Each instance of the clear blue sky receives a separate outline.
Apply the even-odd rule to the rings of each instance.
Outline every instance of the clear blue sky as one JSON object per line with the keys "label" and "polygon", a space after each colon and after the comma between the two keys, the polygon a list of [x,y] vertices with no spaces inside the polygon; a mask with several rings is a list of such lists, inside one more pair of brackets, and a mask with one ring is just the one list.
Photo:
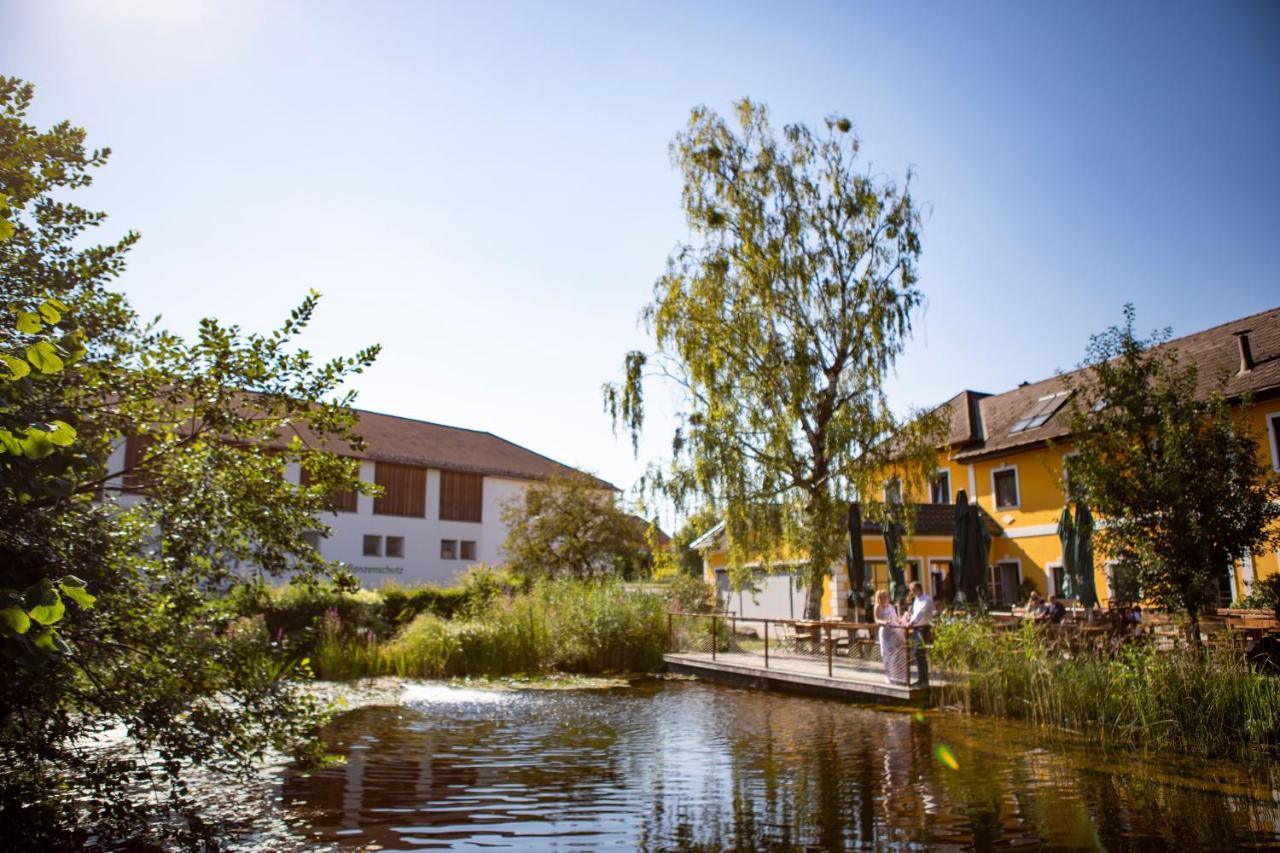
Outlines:
{"label": "clear blue sky", "polygon": [[[0,70],[37,83],[36,122],[70,118],[115,152],[87,199],[111,214],[110,233],[132,226],[144,235],[121,284],[143,315],[163,314],[169,327],[188,332],[202,314],[269,329],[310,286],[326,294],[310,343],[320,353],[348,352],[372,340],[384,344],[382,360],[359,384],[362,407],[492,431],[628,487],[642,467],[601,412],[599,385],[618,375],[624,352],[645,343],[635,317],[684,228],[666,146],[696,103],[722,110],[743,94],[768,103],[778,124],[842,111],[854,119],[870,162],[889,175],[917,169],[917,197],[929,203],[922,270],[928,305],[890,391],[898,408],[934,404],[965,387],[997,392],[1078,363],[1089,334],[1118,321],[1124,301],[1136,302],[1141,325],[1184,333],[1280,304],[1280,6],[1265,2],[900,4],[268,2],[0,2]],[[662,453],[669,439],[660,392],[643,458]]]}

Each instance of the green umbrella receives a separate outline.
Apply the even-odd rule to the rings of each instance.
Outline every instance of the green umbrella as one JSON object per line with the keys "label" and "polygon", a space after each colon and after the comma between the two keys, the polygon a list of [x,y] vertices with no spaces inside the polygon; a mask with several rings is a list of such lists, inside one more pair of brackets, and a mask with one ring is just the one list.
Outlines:
{"label": "green umbrella", "polygon": [[955,582],[956,598],[959,603],[972,603],[976,594],[976,586],[969,567],[971,546],[972,530],[969,519],[969,503],[965,490],[958,490],[956,498],[953,531],[952,556],[952,576]]}
{"label": "green umbrella", "polygon": [[906,583],[901,560],[902,529],[891,512],[886,518],[883,524],[883,534],[885,543],[890,581],[890,597],[895,602],[900,602],[906,598]]}
{"label": "green umbrella", "polygon": [[1090,512],[1086,504],[1077,503],[1074,525],[1075,529],[1075,564],[1081,578],[1078,596],[1082,605],[1087,608],[1097,607],[1098,599],[1094,577],[1094,553],[1092,539],[1094,523]]}
{"label": "green umbrella", "polygon": [[1059,592],[1064,598],[1073,598],[1078,595],[1080,588],[1079,568],[1076,561],[1077,555],[1077,533],[1069,505],[1065,505],[1059,520],[1057,532],[1062,545],[1063,563],[1063,587]]}
{"label": "green umbrella", "polygon": [[857,501],[849,504],[848,523],[847,567],[850,583],[851,605],[856,616],[862,616],[865,605],[865,562],[862,541],[862,523],[860,505]]}
{"label": "green umbrella", "polygon": [[971,532],[969,538],[970,551],[966,558],[967,571],[974,588],[975,599],[987,589],[988,569],[991,539],[990,533],[981,515],[979,504],[975,501],[968,506],[969,525]]}

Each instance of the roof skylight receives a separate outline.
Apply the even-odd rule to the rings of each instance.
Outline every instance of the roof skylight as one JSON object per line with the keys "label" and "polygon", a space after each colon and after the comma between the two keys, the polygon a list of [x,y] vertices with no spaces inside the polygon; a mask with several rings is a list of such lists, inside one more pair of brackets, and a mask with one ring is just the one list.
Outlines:
{"label": "roof skylight", "polygon": [[1040,427],[1045,424],[1064,403],[1069,392],[1064,390],[1039,398],[1029,411],[1016,421],[1010,429],[1011,434],[1021,432]]}

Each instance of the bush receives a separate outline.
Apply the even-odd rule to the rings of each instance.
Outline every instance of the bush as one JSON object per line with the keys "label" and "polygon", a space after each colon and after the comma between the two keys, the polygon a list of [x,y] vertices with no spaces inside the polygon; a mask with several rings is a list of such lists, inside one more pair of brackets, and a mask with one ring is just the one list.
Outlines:
{"label": "bush", "polygon": [[945,698],[973,711],[1017,718],[1099,740],[1201,753],[1224,754],[1255,746],[1272,746],[1280,742],[1280,680],[1252,671],[1241,648],[1224,645],[1207,650],[1191,647],[1159,652],[1149,643],[1134,643],[1113,654],[1067,655],[1046,642],[1038,626],[1027,622],[1020,631],[999,633],[985,620],[951,620],[938,623],[931,656],[937,669],[946,673]]}
{"label": "bush", "polygon": [[[535,585],[526,592],[509,591],[493,595],[471,618],[443,619],[432,613],[420,613],[386,641],[379,642],[372,630],[346,627],[336,610],[325,616],[314,658],[316,670],[324,678],[344,678],[383,674],[426,678],[481,676],[537,675],[555,671],[585,674],[655,671],[661,667],[665,632],[665,606],[659,595],[627,591],[619,582],[550,581]],[[493,574],[481,575],[474,586],[492,590]],[[473,593],[472,604],[484,600],[480,594]]]}

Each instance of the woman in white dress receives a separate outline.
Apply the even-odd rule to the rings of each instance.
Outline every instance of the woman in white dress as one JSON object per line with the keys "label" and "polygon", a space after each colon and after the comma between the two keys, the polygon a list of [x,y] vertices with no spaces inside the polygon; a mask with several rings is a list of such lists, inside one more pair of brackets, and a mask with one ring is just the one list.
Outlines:
{"label": "woman in white dress", "polygon": [[905,634],[899,614],[890,600],[888,590],[879,590],[876,595],[875,621],[878,626],[878,636],[887,682],[894,684],[906,684]]}

